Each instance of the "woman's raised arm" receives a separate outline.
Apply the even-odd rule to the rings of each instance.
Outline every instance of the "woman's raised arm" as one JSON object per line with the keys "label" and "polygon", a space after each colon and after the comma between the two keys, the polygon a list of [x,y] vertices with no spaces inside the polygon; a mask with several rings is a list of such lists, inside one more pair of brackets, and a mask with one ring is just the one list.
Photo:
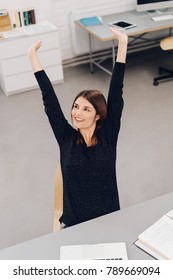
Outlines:
{"label": "woman's raised arm", "polygon": [[123,93],[123,85],[125,69],[126,56],[127,52],[128,38],[126,34],[119,29],[115,27],[110,27],[110,28],[118,42],[118,46],[116,58],[116,62],[113,68],[111,80],[109,90],[107,102],[107,109],[108,113],[107,118],[107,122],[109,125],[111,133],[113,138],[113,142],[115,143],[117,138],[120,127],[120,121],[124,102],[122,97]]}
{"label": "woman's raised arm", "polygon": [[68,123],[63,113],[56,94],[54,90],[53,86],[49,78],[44,70],[42,66],[37,52],[41,46],[42,44],[40,40],[38,40],[28,49],[27,54],[29,58],[34,74],[39,86],[41,91],[46,114],[47,114],[50,124],[57,140],[59,144],[63,143],[66,136],[66,134],[68,138],[68,131],[72,131],[72,128]]}
{"label": "woman's raised arm", "polygon": [[118,41],[118,45],[117,56],[116,61],[118,62],[125,63],[126,61],[127,48],[128,42],[128,37],[124,31],[122,31],[118,28],[114,27],[110,27],[111,30],[115,37]]}
{"label": "woman's raised arm", "polygon": [[40,60],[37,54],[38,49],[40,48],[42,44],[40,40],[36,41],[28,50],[27,53],[30,60],[31,65],[34,73],[38,72],[39,71],[43,70],[43,68],[41,64]]}

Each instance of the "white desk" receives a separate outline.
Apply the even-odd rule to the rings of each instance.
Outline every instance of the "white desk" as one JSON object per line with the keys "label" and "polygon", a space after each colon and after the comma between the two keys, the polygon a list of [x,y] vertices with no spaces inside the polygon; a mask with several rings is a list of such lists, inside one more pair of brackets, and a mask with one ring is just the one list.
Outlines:
{"label": "white desk", "polygon": [[126,242],[128,255],[128,258],[133,260],[136,259],[152,259],[152,257],[138,248],[133,243],[139,234],[147,228],[173,207],[173,192],[144,202],[113,213],[92,220],[72,227],[70,227],[56,233],[51,233],[29,241],[4,249],[0,251],[0,259],[8,260],[13,259],[34,259],[42,260],[47,259],[53,260],[59,259],[59,251],[61,245],[84,244],[90,244],[106,242],[118,242],[122,241]]}
{"label": "white desk", "polygon": [[[145,42],[147,47],[151,47],[158,46],[161,38],[147,38],[146,35],[148,33],[154,32],[159,30],[168,29],[168,35],[172,34],[171,33],[171,29],[173,26],[173,19],[156,22],[152,21],[152,16],[144,12],[137,12],[134,10],[127,12],[102,16],[103,24],[96,26],[84,26],[79,20],[75,21],[76,24],[87,32],[89,37],[90,53],[90,69],[93,73],[93,64],[100,68],[109,74],[112,72],[101,66],[101,62],[96,61],[93,57],[92,46],[92,39],[93,37],[103,42],[108,41],[112,41],[112,52],[113,66],[115,61],[115,40],[113,35],[109,27],[108,23],[113,22],[119,20],[123,20],[131,23],[135,23],[137,26],[133,28],[126,30],[126,32],[129,38],[128,51],[133,49],[137,50],[141,48],[141,44]],[[173,9],[171,9],[163,14],[173,14]]]}

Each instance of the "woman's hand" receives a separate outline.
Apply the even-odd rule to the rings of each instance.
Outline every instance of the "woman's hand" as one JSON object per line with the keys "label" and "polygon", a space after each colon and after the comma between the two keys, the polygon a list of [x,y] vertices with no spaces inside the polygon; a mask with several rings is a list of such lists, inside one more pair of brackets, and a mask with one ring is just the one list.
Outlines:
{"label": "woman's hand", "polygon": [[28,49],[27,54],[30,55],[37,52],[40,47],[42,46],[42,42],[39,40],[38,40]]}
{"label": "woman's hand", "polygon": [[119,62],[125,63],[126,59],[127,52],[128,38],[127,34],[122,30],[119,28],[114,27],[110,27],[111,30],[115,37],[115,39],[119,40],[118,41],[118,43],[117,56],[116,61]]}
{"label": "woman's hand", "polygon": [[124,30],[121,29],[116,27],[110,27],[110,29],[114,35],[115,37],[118,41],[123,40],[127,42],[128,41],[128,37],[126,33],[125,34]]}
{"label": "woman's hand", "polygon": [[40,61],[38,55],[37,57],[37,52],[41,46],[42,44],[43,43],[39,40],[37,41],[28,49],[27,54],[31,63],[32,68],[34,72],[36,72],[42,70],[43,68]]}

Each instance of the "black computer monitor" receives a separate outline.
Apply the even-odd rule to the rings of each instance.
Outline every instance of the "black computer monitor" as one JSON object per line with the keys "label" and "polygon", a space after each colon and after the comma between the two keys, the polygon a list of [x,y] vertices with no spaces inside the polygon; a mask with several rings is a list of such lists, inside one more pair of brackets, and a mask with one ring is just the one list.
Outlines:
{"label": "black computer monitor", "polygon": [[137,0],[136,10],[140,12],[141,11],[152,11],[161,9],[165,9],[173,7],[173,0]]}

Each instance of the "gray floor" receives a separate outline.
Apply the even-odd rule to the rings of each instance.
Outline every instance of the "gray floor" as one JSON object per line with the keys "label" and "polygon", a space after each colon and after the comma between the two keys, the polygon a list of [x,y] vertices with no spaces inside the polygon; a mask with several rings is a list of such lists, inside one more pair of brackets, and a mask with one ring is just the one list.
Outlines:
{"label": "gray floor", "polygon": [[[54,173],[59,160],[59,150],[43,110],[39,90],[32,91],[7,97],[0,93],[0,210],[0,224],[4,226],[0,234],[0,247],[5,247],[51,231],[52,227],[53,217]],[[117,168],[119,192],[122,208],[168,192],[173,191],[173,90],[173,81],[165,82],[156,87],[152,86],[152,79],[157,73],[157,65],[162,64],[173,68],[173,59],[172,55],[157,50],[128,56],[124,89],[124,96],[125,104],[118,144]],[[95,88],[101,90],[106,97],[110,80],[110,76],[97,68],[92,76],[90,73],[88,64],[64,69],[65,83],[54,86],[57,92],[66,117],[70,120],[70,110],[73,99],[79,91],[88,88]],[[15,235],[8,232],[13,232],[15,228]]]}

